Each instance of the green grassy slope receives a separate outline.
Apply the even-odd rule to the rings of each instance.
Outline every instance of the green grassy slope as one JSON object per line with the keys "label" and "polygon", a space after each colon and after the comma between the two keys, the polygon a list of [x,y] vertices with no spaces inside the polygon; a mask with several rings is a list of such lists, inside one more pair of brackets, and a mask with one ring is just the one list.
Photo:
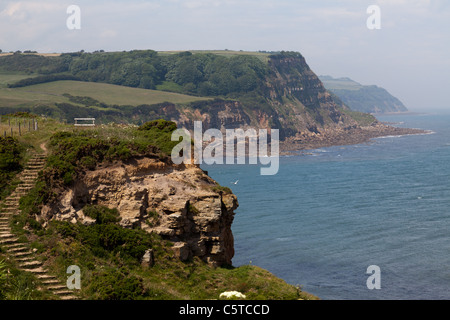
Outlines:
{"label": "green grassy slope", "polygon": [[[262,52],[246,51],[223,50],[188,50],[194,54],[207,54],[209,53],[221,56],[228,57],[239,56],[243,55],[247,56],[251,56],[255,57],[259,59],[263,62],[268,62],[271,53]],[[158,54],[165,55],[170,55],[177,54],[184,51],[159,51]]]}
{"label": "green grassy slope", "polygon": [[[79,81],[57,81],[47,83],[34,85],[20,88],[0,88],[0,107],[4,106],[27,105],[34,105],[38,103],[45,103],[50,104],[54,103],[69,102],[68,98],[63,96],[64,92],[74,96],[87,96],[107,104],[118,105],[128,105],[135,106],[145,104],[151,105],[164,102],[179,103],[186,103],[203,100],[209,99],[207,98],[198,97],[175,93],[153,90],[127,87],[102,83],[91,83]],[[0,83],[9,83],[13,79],[20,79],[20,75],[14,74],[4,75],[0,74]]]}
{"label": "green grassy slope", "polygon": [[[50,177],[58,186],[58,182],[70,183],[70,179],[64,179],[77,170],[86,170],[104,157],[111,157],[117,159],[127,158],[137,152],[143,154],[147,152],[149,143],[163,152],[170,143],[171,130],[175,128],[173,123],[162,121],[148,123],[140,128],[119,126],[105,126],[101,128],[89,128],[77,129],[51,119],[38,119],[41,130],[29,132],[17,137],[19,143],[29,149],[36,149],[45,141],[49,150],[47,166],[39,177],[36,186],[20,202],[22,211],[12,219],[11,224],[14,233],[33,248],[37,259],[45,263],[46,267],[62,281],[67,279],[66,266],[75,264],[82,269],[82,284],[79,293],[80,298],[89,300],[168,299],[218,299],[221,292],[235,290],[244,293],[248,299],[314,299],[316,298],[276,277],[268,271],[252,265],[213,268],[196,258],[185,262],[173,258],[171,247],[172,243],[138,229],[125,229],[117,225],[117,211],[97,206],[86,208],[86,214],[95,219],[96,223],[90,226],[53,221],[45,227],[34,219],[34,215],[54,191],[44,177]],[[148,248],[154,249],[155,264],[150,267],[142,267],[139,260]],[[36,291],[36,286],[27,286],[26,291],[30,293],[23,299],[47,299]],[[5,266],[0,268],[0,277],[6,268],[13,270],[11,262],[7,262]],[[8,257],[0,244],[0,262]],[[0,285],[0,299],[2,299],[2,289]]]}

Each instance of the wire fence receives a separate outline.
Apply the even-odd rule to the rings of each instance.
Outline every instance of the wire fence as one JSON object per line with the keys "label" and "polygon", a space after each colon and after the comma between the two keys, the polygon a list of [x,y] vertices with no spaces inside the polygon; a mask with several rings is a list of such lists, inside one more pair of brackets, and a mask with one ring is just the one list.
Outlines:
{"label": "wire fence", "polygon": [[5,138],[8,136],[14,137],[21,136],[28,132],[35,131],[39,130],[39,124],[37,119],[33,118],[28,118],[4,115],[0,115],[0,134]]}

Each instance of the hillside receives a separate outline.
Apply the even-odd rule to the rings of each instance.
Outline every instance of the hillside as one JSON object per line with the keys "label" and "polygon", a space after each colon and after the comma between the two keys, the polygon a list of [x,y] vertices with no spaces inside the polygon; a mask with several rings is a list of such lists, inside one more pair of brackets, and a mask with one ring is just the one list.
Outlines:
{"label": "hillside", "polygon": [[71,123],[75,117],[96,117],[98,123],[131,123],[139,125],[160,118],[176,122],[178,126],[192,130],[194,121],[202,121],[204,130],[215,128],[222,130],[235,128],[278,129],[283,149],[299,149],[338,144],[358,143],[382,135],[410,133],[414,132],[381,125],[372,115],[349,109],[336,95],[327,91],[320,80],[309,67],[304,57],[299,52],[256,53],[229,51],[157,52],[150,50],[136,50],[128,52],[65,53],[58,56],[48,56],[17,54],[0,57],[0,78],[6,88],[0,88],[0,113],[4,114],[22,111],[53,117]]}
{"label": "hillside", "polygon": [[319,77],[326,89],[334,93],[346,105],[353,110],[368,113],[374,113],[407,112],[407,109],[400,100],[393,96],[385,89],[374,85],[366,86],[354,81],[349,78],[335,78],[328,76],[321,76]]}
{"label": "hillside", "polygon": [[[171,133],[176,127],[174,123],[161,120],[147,123],[140,127],[111,125],[94,128],[77,129],[52,119],[37,118],[40,130],[26,132],[16,138],[0,138],[0,172],[3,182],[10,182],[17,178],[22,181],[13,193],[10,189],[0,195],[0,299],[86,299],[90,300],[181,299],[218,299],[222,291],[239,291],[246,295],[247,299],[308,299],[315,298],[256,266],[248,265],[234,267],[230,264],[234,253],[231,225],[237,201],[231,190],[220,186],[198,167],[174,166],[167,154],[176,142],[169,141]],[[81,271],[81,290],[69,290],[65,285],[67,278],[66,268],[70,265],[77,265]],[[27,114],[21,114],[21,121],[28,120]]]}

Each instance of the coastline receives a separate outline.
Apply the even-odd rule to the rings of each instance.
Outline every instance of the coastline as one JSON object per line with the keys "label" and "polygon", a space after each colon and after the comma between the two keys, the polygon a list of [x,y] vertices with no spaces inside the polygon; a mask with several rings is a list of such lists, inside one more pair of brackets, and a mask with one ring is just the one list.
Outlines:
{"label": "coastline", "polygon": [[395,127],[381,123],[377,123],[376,125],[365,127],[361,127],[339,130],[329,130],[322,133],[291,137],[285,140],[280,143],[280,155],[288,155],[297,151],[318,149],[319,148],[343,145],[351,145],[365,143],[374,138],[377,138],[389,136],[398,136],[420,134],[427,134],[431,132],[422,129],[408,128],[403,128]]}

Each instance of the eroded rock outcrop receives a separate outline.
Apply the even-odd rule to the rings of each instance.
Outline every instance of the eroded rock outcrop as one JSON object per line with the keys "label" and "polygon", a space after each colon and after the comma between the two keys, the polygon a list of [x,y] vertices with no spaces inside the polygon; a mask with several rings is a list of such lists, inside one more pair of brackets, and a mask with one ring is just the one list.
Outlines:
{"label": "eroded rock outcrop", "polygon": [[231,226],[238,203],[235,195],[221,191],[216,182],[197,166],[177,166],[163,162],[157,158],[140,157],[126,163],[120,162],[100,165],[94,170],[88,171],[70,188],[65,190],[55,205],[43,207],[40,219],[46,220],[55,219],[88,224],[95,222],[83,214],[83,207],[87,204],[96,204],[118,209],[123,227],[140,227],[149,232],[154,232],[174,242],[173,250],[175,255],[184,261],[196,255],[214,266],[230,264],[234,253],[234,244]]}

